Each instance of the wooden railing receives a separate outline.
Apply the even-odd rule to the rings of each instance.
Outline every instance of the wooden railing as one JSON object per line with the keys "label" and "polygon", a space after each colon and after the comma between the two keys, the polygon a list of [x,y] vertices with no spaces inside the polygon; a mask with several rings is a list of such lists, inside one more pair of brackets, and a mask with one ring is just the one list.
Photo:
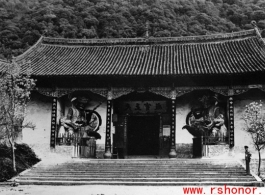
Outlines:
{"label": "wooden railing", "polygon": [[66,133],[58,136],[58,137],[56,140],[56,144],[58,145],[73,146],[73,148],[72,157],[81,158],[95,158],[96,156],[96,141],[94,137],[89,137],[91,136],[85,137],[81,136],[83,135],[77,134],[72,134]]}
{"label": "wooden railing", "polygon": [[57,139],[56,140],[56,144],[59,145],[74,145],[79,142],[80,142],[80,140],[81,136],[77,134],[73,134],[66,133],[58,135]]}

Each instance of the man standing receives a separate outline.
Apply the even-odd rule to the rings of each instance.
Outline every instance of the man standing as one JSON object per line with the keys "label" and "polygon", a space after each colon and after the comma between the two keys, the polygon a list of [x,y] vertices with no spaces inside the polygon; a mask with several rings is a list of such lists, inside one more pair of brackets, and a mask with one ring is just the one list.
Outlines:
{"label": "man standing", "polygon": [[246,175],[251,175],[250,172],[250,168],[249,164],[251,159],[251,155],[249,151],[248,150],[248,146],[244,146],[245,150],[245,154],[246,168]]}

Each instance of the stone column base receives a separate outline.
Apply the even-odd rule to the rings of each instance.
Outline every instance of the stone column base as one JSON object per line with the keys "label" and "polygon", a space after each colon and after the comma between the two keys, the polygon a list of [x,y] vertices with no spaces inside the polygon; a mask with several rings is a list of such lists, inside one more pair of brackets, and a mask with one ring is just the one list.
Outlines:
{"label": "stone column base", "polygon": [[174,148],[172,148],[170,149],[169,158],[176,158],[177,156],[176,149]]}
{"label": "stone column base", "polygon": [[109,148],[108,148],[105,153],[104,155],[104,159],[111,159],[112,155]]}

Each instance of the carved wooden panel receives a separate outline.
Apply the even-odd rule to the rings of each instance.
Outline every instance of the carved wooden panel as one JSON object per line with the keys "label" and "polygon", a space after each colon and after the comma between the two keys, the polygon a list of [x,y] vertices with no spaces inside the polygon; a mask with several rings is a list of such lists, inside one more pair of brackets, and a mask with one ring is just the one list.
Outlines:
{"label": "carved wooden panel", "polygon": [[176,111],[176,100],[172,99],[172,103],[171,107],[172,105],[171,109],[172,107],[171,122],[171,147],[174,146],[175,146],[175,123],[176,119],[175,115]]}
{"label": "carved wooden panel", "polygon": [[112,101],[110,100],[108,100],[107,103],[107,110],[106,115],[107,113],[106,120],[106,134],[105,147],[105,151],[107,151],[107,149],[110,149],[111,143],[111,109],[112,103],[111,105]]}
{"label": "carved wooden panel", "polygon": [[54,148],[56,143],[55,144],[56,131],[56,127],[57,111],[57,98],[53,98],[52,101],[52,106],[51,121],[51,127],[50,142],[50,147],[53,148]]}
{"label": "carved wooden panel", "polygon": [[234,100],[232,96],[230,96],[228,100],[228,109],[229,119],[228,124],[229,122],[228,126],[229,128],[229,146],[232,147],[234,146]]}

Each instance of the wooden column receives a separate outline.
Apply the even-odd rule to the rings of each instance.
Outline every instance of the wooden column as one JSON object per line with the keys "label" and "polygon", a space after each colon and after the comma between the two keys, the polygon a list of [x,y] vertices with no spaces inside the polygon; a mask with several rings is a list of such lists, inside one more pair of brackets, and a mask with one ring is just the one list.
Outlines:
{"label": "wooden column", "polygon": [[127,139],[128,127],[128,115],[126,115],[124,119],[124,152],[123,153],[125,158],[127,155],[127,147],[128,143],[127,145],[128,141]]}
{"label": "wooden column", "polygon": [[105,146],[105,151],[104,158],[109,159],[110,159],[112,155],[111,152],[111,119],[112,103],[112,95],[111,91],[109,91],[107,99],[107,103],[106,118],[106,129]]}
{"label": "wooden column", "polygon": [[229,117],[228,115],[229,120],[228,121],[229,137],[229,144],[230,148],[234,147],[234,100],[233,96],[229,96],[228,101],[228,113]]}
{"label": "wooden column", "polygon": [[56,134],[56,127],[57,111],[57,98],[53,98],[52,101],[52,106],[51,121],[51,127],[50,142],[50,146],[51,148],[55,148],[55,144],[56,144],[55,140]]}
{"label": "wooden column", "polygon": [[161,114],[159,114],[159,155],[162,155],[163,149],[163,140],[164,142],[163,137],[163,123]]}
{"label": "wooden column", "polygon": [[[169,158],[176,158],[177,154],[176,154],[175,137],[176,133],[175,129],[176,125],[175,123],[176,119],[175,117],[176,109],[176,96],[174,95],[172,95],[171,104],[171,128],[170,137],[171,145],[170,149]],[[174,92],[174,90],[172,94],[176,94]]]}

